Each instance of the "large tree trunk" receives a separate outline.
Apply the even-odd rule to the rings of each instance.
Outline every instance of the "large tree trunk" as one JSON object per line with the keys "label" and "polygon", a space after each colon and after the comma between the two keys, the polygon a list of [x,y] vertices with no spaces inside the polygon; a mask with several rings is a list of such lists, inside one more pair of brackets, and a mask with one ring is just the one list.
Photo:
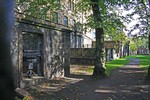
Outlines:
{"label": "large tree trunk", "polygon": [[[105,56],[104,51],[105,53],[104,44],[104,33],[103,28],[99,28],[98,26],[94,26],[97,28],[95,28],[96,34],[96,58],[95,65],[93,73],[93,75],[91,76],[96,77],[104,77],[105,75]],[[95,25],[100,25],[98,24],[103,22],[102,21],[100,15],[99,5],[98,4],[99,0],[91,0],[92,4],[93,15],[94,19]]]}
{"label": "large tree trunk", "polygon": [[0,0],[0,47],[1,45],[0,54],[0,100],[15,100],[14,82],[13,77],[13,73],[11,72],[13,72],[10,53],[10,40],[12,25],[12,5],[13,0]]}
{"label": "large tree trunk", "polygon": [[104,77],[105,75],[105,56],[104,51],[105,53],[104,46],[104,33],[102,28],[96,28],[96,56],[95,65],[93,73],[94,78],[95,77]]}
{"label": "large tree trunk", "polygon": [[[149,44],[148,44],[149,47],[148,48],[149,48],[149,55],[150,55],[150,32],[149,32],[149,34],[148,34],[148,42]],[[148,0],[148,3],[149,3],[149,11],[150,11],[150,0]],[[148,22],[148,25],[149,25],[149,22]],[[150,19],[147,20],[149,21]],[[150,14],[149,12],[148,13]],[[149,27],[149,26],[148,26]],[[148,28],[149,29],[149,28]],[[149,31],[150,31],[150,30]]]}
{"label": "large tree trunk", "polygon": [[150,34],[149,32],[148,39],[148,44],[149,54],[150,56]]}

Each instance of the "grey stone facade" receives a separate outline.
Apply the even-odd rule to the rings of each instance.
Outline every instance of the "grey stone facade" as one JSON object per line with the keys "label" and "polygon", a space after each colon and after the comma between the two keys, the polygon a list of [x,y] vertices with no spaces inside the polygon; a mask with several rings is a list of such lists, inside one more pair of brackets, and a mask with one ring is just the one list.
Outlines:
{"label": "grey stone facade", "polygon": [[64,26],[61,27],[56,25],[52,27],[49,23],[44,22],[45,24],[46,25],[41,25],[44,23],[37,23],[37,21],[25,20],[21,20],[17,18],[16,19],[15,25],[14,27],[14,31],[12,35],[11,53],[12,53],[13,64],[15,65],[15,72],[17,83],[19,83],[22,78],[24,72],[24,75],[28,69],[29,62],[34,62],[34,70],[38,75],[43,76],[47,79],[50,79],[56,77],[65,76],[63,75],[68,76],[70,73],[70,59],[69,55],[70,45],[70,37],[71,29],[68,28]]}

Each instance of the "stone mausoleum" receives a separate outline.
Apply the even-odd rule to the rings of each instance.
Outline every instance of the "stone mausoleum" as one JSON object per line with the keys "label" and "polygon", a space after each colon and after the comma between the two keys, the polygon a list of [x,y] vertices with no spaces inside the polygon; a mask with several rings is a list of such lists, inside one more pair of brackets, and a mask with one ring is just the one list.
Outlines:
{"label": "stone mausoleum", "polygon": [[12,42],[11,47],[12,47],[11,51],[12,55],[13,63],[15,66],[15,70],[16,80],[20,81],[25,74],[27,73],[28,69],[29,63],[33,63],[33,70],[37,75],[45,77],[46,79],[50,79],[59,76],[68,76],[70,72],[70,60],[69,56],[70,44],[70,33],[72,33],[73,32],[71,28],[67,26],[53,23],[49,21],[38,19],[36,19],[32,17],[28,19],[24,19],[22,14],[17,13],[16,15],[16,19],[15,23],[14,30],[12,37]]}

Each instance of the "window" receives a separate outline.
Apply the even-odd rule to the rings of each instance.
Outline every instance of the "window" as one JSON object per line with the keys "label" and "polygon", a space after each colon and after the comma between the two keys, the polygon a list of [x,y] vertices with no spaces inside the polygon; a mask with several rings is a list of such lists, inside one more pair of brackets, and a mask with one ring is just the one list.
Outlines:
{"label": "window", "polygon": [[71,0],[69,0],[68,3],[68,10],[71,10]]}
{"label": "window", "polygon": [[76,10],[75,9],[75,5],[72,1],[72,11]]}
{"label": "window", "polygon": [[40,18],[45,19],[47,17],[45,16],[44,15],[44,8],[40,8]]}
{"label": "window", "polygon": [[58,23],[62,23],[62,14],[60,13],[58,13]]}
{"label": "window", "polygon": [[53,21],[56,23],[58,23],[58,14],[59,13],[55,12],[53,14]]}
{"label": "window", "polygon": [[82,36],[80,35],[78,35],[78,48],[81,48],[83,43],[82,44],[83,39],[82,41]]}
{"label": "window", "polygon": [[68,17],[66,16],[64,16],[64,25],[68,25]]}
{"label": "window", "polygon": [[70,47],[73,48],[75,47],[75,37],[74,33],[72,33],[70,34],[70,38],[71,44],[70,42]]}

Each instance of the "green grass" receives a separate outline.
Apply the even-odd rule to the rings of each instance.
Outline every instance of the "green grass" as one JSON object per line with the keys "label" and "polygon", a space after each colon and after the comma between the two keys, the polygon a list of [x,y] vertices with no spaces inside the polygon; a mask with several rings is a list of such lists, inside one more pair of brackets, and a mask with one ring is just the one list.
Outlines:
{"label": "green grass", "polygon": [[[148,55],[135,55],[133,56],[129,56],[118,59],[113,60],[108,62],[106,62],[106,71],[105,72],[107,76],[110,76],[111,71],[115,69],[123,66],[129,63],[130,62],[130,58],[136,58],[140,59],[140,66],[146,70],[148,67],[149,64],[150,66],[150,56]],[[93,70],[94,66],[85,66],[87,67],[83,66],[80,66],[78,70],[78,71],[83,72],[81,71],[85,71],[91,74],[93,73]]]}
{"label": "green grass", "polygon": [[108,75],[109,76],[111,72],[111,71],[115,69],[123,66],[124,65],[128,64],[129,62],[129,58],[128,60],[125,56],[124,58],[122,58],[114,60],[107,62],[106,63],[106,73],[105,71],[106,75]]}
{"label": "green grass", "polygon": [[133,56],[129,56],[128,58],[136,58],[140,59],[140,66],[145,69],[147,69],[150,64],[150,55],[137,55]]}
{"label": "green grass", "polygon": [[111,71],[115,69],[123,66],[124,65],[128,64],[130,61],[129,59],[132,58],[136,58],[140,59],[140,66],[145,69],[147,69],[150,64],[150,56],[148,55],[132,55],[134,56],[129,56],[122,58],[110,61],[111,62],[106,62],[106,75],[108,75],[109,76],[111,72]]}

